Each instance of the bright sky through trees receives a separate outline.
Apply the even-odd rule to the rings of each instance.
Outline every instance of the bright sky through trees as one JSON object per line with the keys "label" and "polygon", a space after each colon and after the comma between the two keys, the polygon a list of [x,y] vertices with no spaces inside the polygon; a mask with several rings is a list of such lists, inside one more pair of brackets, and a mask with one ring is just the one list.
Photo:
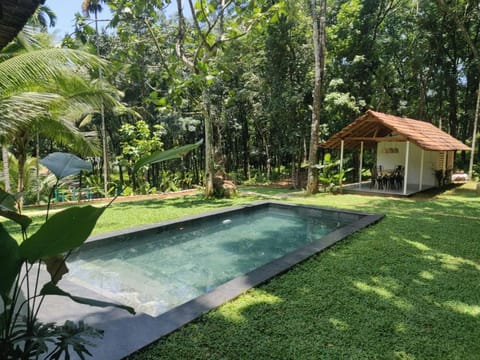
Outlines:
{"label": "bright sky through trees", "polygon": [[[82,0],[47,0],[45,5],[49,7],[54,11],[57,16],[57,22],[54,31],[58,38],[62,38],[65,34],[73,31],[74,21],[74,13],[81,12],[81,8]],[[107,5],[104,5],[102,11],[100,15],[100,19],[108,19],[112,16]],[[100,27],[105,26],[104,24],[100,24]]]}

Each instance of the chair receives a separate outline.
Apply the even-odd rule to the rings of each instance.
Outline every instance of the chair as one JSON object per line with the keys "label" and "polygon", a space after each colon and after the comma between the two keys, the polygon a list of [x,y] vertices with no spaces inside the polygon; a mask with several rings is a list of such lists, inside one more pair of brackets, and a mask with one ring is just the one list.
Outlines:
{"label": "chair", "polygon": [[378,190],[383,189],[386,187],[385,180],[386,182],[386,178],[383,172],[383,168],[380,164],[379,166],[376,166],[372,167],[371,172],[371,183],[370,188],[374,187]]}
{"label": "chair", "polygon": [[396,167],[393,174],[395,187],[396,190],[401,190],[403,186],[404,178],[404,167],[400,165]]}

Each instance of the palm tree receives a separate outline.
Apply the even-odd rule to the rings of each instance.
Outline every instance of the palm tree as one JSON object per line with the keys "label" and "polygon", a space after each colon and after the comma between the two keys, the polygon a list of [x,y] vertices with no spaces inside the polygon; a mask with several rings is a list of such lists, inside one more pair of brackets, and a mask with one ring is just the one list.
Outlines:
{"label": "palm tree", "polygon": [[82,5],[82,12],[84,16],[88,17],[93,13],[96,20],[99,12],[100,13],[103,9],[101,4],[103,4],[107,2],[104,0],[83,0]]}
{"label": "palm tree", "polygon": [[[20,178],[17,184],[17,191],[23,191],[24,186],[21,176],[26,156],[26,144],[38,133],[53,139],[59,144],[68,144],[78,152],[95,150],[85,139],[75,126],[75,121],[81,119],[84,115],[98,110],[100,106],[107,106],[111,108],[122,106],[115,98],[115,91],[98,81],[94,82],[88,79],[88,69],[93,70],[104,63],[95,56],[78,50],[54,48],[24,52],[0,62],[0,144],[13,144],[12,152],[18,157]],[[4,167],[5,176],[10,172]]]}
{"label": "palm tree", "polygon": [[39,27],[43,30],[45,30],[49,27],[54,27],[56,23],[57,17],[55,13],[48,6],[42,5],[37,8],[35,12],[29,20],[28,24]]}
{"label": "palm tree", "polygon": [[37,100],[37,110],[35,116],[31,116],[28,121],[24,121],[12,134],[1,134],[12,143],[12,151],[18,162],[18,170],[17,191],[20,193],[24,191],[24,167],[28,152],[28,146],[35,138],[37,134],[41,137],[54,141],[56,145],[65,147],[70,152],[74,152],[84,155],[99,155],[98,146],[82,133],[77,125],[84,119],[86,115],[96,111],[103,105],[110,109],[121,106],[112,94],[116,95],[114,90],[106,91],[107,87],[96,82],[90,82],[75,74],[67,73],[48,84],[42,84],[41,89],[44,93],[28,92],[12,96],[9,100],[9,107],[14,109],[18,112],[24,108],[24,100],[43,97],[46,101],[41,105]]}

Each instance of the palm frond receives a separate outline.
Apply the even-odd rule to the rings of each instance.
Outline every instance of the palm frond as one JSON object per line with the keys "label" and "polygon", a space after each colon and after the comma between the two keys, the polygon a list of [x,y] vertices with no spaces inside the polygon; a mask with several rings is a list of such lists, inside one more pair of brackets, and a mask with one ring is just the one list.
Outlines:
{"label": "palm frond", "polygon": [[97,155],[100,153],[100,148],[98,144],[85,136],[71,121],[62,121],[58,119],[48,118],[41,119],[35,128],[36,128],[41,136],[51,139],[59,145],[61,145],[73,152],[84,156]]}
{"label": "palm frond", "polygon": [[4,91],[20,87],[24,87],[28,84],[45,82],[49,79],[60,77],[63,72],[80,67],[94,68],[98,66],[103,66],[107,63],[94,55],[78,50],[54,48],[52,49],[38,50],[27,52],[11,58],[0,63],[0,91]]}
{"label": "palm frond", "polygon": [[62,97],[56,94],[48,93],[26,92],[13,95],[3,99],[0,98],[0,138],[6,139],[15,137],[15,132],[20,128],[40,117],[44,117],[48,115],[49,109],[61,105]]}

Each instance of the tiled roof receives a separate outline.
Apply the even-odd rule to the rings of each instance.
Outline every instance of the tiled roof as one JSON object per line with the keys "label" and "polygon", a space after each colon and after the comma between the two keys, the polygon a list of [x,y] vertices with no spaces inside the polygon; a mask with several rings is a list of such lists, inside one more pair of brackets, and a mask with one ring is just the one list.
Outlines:
{"label": "tiled roof", "polygon": [[45,0],[0,0],[0,50],[13,39],[23,27],[39,5],[45,2]]}
{"label": "tiled roof", "polygon": [[339,148],[342,138],[344,141],[344,147],[357,148],[361,141],[372,144],[382,141],[410,141],[414,143],[425,150],[438,151],[461,150],[471,150],[469,147],[445,132],[428,122],[399,117],[374,111],[369,110],[364,114],[319,146],[326,148]]}

